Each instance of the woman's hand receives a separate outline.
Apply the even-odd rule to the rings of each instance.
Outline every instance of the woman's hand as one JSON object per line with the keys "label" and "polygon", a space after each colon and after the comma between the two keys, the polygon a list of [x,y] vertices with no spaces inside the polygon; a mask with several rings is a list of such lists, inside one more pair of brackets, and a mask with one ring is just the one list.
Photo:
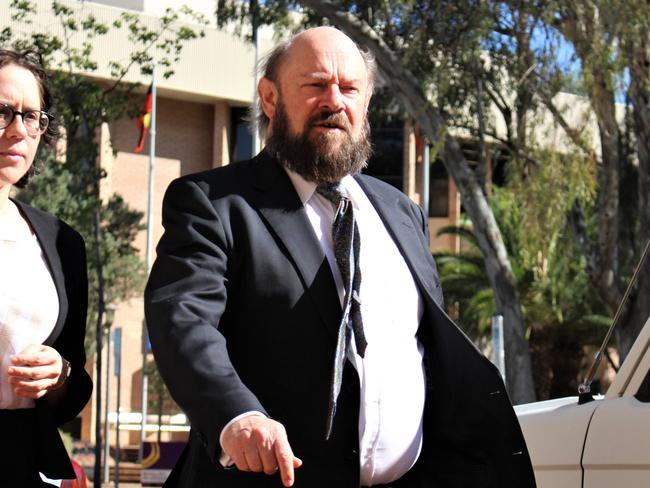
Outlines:
{"label": "woman's hand", "polygon": [[49,392],[52,388],[60,386],[58,382],[62,371],[63,360],[59,352],[49,346],[41,345],[29,345],[20,353],[11,357],[11,365],[8,369],[9,381],[17,396],[35,399],[41,398]]}

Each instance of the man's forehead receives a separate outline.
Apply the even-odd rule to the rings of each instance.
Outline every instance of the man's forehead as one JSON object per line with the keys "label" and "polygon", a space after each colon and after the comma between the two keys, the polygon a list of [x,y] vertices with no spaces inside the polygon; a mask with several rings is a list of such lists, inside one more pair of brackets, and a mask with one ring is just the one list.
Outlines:
{"label": "man's forehead", "polygon": [[305,45],[301,46],[295,46],[288,52],[285,65],[286,71],[302,77],[330,77],[334,75],[350,79],[365,79],[367,76],[365,63],[356,46],[352,45],[352,49],[339,48],[335,46],[319,45]]}
{"label": "man's forehead", "polygon": [[318,50],[325,48],[335,51],[358,51],[355,44],[352,39],[337,29],[330,27],[318,27],[304,31],[293,38],[291,49],[303,47]]}

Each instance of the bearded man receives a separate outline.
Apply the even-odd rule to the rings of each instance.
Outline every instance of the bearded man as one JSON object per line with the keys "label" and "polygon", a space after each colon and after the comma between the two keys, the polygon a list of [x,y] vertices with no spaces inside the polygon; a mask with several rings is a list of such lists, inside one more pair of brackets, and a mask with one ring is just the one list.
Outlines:
{"label": "bearded man", "polygon": [[321,26],[298,34],[269,54],[258,88],[260,125],[267,135],[267,146],[255,159],[177,179],[168,187],[163,206],[164,231],[145,295],[147,324],[156,361],[173,397],[190,418],[191,430],[188,444],[165,487],[302,487],[306,488],[417,487],[527,488],[535,485],[526,446],[499,374],[444,313],[439,281],[428,243],[427,219],[422,210],[394,188],[360,173],[370,154],[367,114],[375,73],[374,61],[340,31]]}

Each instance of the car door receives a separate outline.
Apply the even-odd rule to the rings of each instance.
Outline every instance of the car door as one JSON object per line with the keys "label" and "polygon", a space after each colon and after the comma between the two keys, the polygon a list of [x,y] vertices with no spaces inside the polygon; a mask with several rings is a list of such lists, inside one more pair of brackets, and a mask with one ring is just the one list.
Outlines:
{"label": "car door", "polygon": [[595,412],[588,428],[582,462],[584,475],[583,480],[583,488],[633,488],[650,487],[650,351],[648,347],[650,331],[647,323],[645,330],[640,334],[610,389]]}

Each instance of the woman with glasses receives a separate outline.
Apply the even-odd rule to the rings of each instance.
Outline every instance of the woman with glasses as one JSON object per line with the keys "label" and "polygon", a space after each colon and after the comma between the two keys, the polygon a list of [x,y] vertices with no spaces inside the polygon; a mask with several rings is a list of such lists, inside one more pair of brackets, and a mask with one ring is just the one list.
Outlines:
{"label": "woman with glasses", "polygon": [[45,486],[39,473],[51,479],[74,479],[74,472],[56,427],[74,418],[88,401],[92,388],[91,381],[84,368],[85,360],[84,342],[87,301],[87,280],[84,242],[78,233],[54,217],[10,197],[12,187],[24,187],[34,174],[34,160],[39,144],[53,145],[57,132],[55,119],[51,114],[52,97],[48,87],[46,73],[38,62],[30,56],[0,49],[0,429],[3,447],[0,459],[0,478],[2,486],[30,487]]}

